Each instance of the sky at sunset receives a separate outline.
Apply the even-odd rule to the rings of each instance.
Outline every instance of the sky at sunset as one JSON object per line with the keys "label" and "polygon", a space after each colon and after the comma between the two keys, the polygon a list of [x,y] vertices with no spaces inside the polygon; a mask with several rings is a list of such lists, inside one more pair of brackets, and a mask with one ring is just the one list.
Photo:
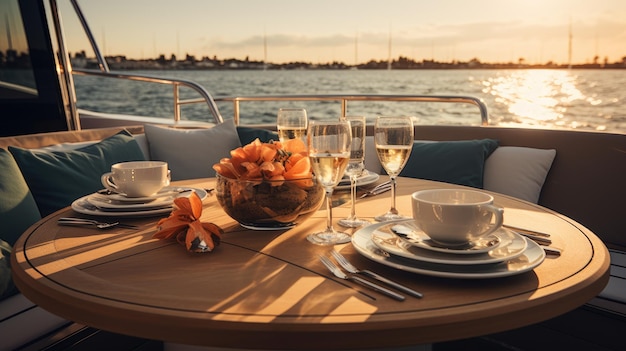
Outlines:
{"label": "sky at sunset", "polygon": [[[200,57],[237,58],[280,63],[298,61],[321,63],[339,61],[349,64],[364,63],[370,60],[388,60],[391,42],[391,57],[405,56],[416,60],[467,61],[475,57],[484,62],[516,62],[522,57],[526,63],[568,63],[568,39],[571,22],[572,45],[572,63],[590,63],[597,55],[601,63],[607,58],[609,62],[619,61],[626,56],[626,0],[440,0],[436,1],[418,0],[314,0],[310,1],[290,0],[234,0],[224,1],[202,0],[128,0],[84,1],[80,4],[105,55],[125,55],[129,58],[141,59],[174,54],[179,58],[189,54]],[[76,22],[65,16],[65,30],[68,34],[69,50],[89,49],[85,39],[74,35]]]}

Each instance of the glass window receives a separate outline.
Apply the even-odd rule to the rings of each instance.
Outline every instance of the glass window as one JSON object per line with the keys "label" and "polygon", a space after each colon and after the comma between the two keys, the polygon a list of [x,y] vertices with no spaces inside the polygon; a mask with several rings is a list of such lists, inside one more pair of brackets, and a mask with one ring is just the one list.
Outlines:
{"label": "glass window", "polygon": [[0,0],[0,99],[36,98],[37,94],[35,78],[33,73],[26,34],[24,29],[19,7],[17,0]]}

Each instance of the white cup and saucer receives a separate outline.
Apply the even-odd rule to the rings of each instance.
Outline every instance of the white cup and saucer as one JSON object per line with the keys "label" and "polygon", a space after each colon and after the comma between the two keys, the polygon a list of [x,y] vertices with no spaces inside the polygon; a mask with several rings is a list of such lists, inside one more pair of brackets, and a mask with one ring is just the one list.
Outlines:
{"label": "white cup and saucer", "polygon": [[109,191],[113,193],[124,197],[133,199],[140,198],[156,198],[157,194],[165,187],[169,186],[171,177],[167,162],[159,161],[132,161],[113,164],[111,167],[111,172],[104,173],[101,177],[102,185]]}
{"label": "white cup and saucer", "polygon": [[466,189],[428,189],[413,193],[411,198],[414,224],[430,239],[422,241],[435,248],[439,248],[451,251],[457,250],[465,252],[474,252],[483,250],[472,250],[473,247],[484,247],[485,251],[498,245],[499,241],[497,236],[492,234],[500,229],[503,223],[503,208],[493,204],[494,200],[493,196],[483,192]]}

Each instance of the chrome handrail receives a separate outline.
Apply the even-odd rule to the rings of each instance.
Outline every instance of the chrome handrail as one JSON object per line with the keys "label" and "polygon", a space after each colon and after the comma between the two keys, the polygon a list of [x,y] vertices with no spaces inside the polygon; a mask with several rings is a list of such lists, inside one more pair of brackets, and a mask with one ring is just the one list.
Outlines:
{"label": "chrome handrail", "polygon": [[240,102],[261,101],[336,101],[341,102],[341,116],[347,115],[347,105],[349,101],[388,101],[429,102],[456,103],[466,103],[478,107],[481,117],[481,125],[485,126],[489,125],[488,111],[486,105],[481,99],[470,96],[424,95],[397,95],[375,94],[337,95],[317,95],[267,95],[247,96],[225,97],[218,97],[214,99],[217,102],[233,102],[233,116],[235,124],[239,125],[240,113]]}
{"label": "chrome handrail", "polygon": [[[161,77],[137,74],[128,74],[113,72],[105,72],[96,70],[82,69],[73,69],[73,74],[96,76],[146,82],[162,84],[172,85],[173,89],[174,111],[174,118],[175,122],[179,122],[181,118],[180,106],[189,104],[206,103],[216,123],[223,123],[223,118],[214,99],[206,89],[200,85],[192,81],[180,79],[166,78]],[[203,98],[197,99],[181,99],[179,93],[180,87],[186,87],[195,90]]]}

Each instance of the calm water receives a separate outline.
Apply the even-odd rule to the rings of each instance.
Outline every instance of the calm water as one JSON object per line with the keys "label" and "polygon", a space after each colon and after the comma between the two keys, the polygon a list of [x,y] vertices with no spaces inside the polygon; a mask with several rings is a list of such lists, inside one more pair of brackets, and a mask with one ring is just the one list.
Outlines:
{"label": "calm water", "polygon": [[[300,71],[141,71],[137,73],[186,79],[201,83],[215,98],[240,95],[289,94],[399,94],[470,95],[483,99],[489,110],[491,125],[608,131],[626,133],[626,70],[404,70],[382,71],[376,70],[344,71]],[[121,83],[94,77],[75,76],[78,104],[82,108],[103,112],[165,116],[172,116],[171,87],[132,82]],[[349,104],[349,115],[365,115],[370,122],[378,115],[414,115],[421,124],[480,124],[480,116],[476,107],[462,104],[357,102]],[[312,119],[336,117],[340,112],[340,103],[322,102],[265,103],[241,103],[241,124],[274,123],[279,107],[305,107]],[[206,120],[209,111],[203,106],[187,106],[182,109],[183,119]],[[232,118],[232,103],[217,103],[224,118]],[[183,96],[189,98],[198,97],[183,89]]]}

